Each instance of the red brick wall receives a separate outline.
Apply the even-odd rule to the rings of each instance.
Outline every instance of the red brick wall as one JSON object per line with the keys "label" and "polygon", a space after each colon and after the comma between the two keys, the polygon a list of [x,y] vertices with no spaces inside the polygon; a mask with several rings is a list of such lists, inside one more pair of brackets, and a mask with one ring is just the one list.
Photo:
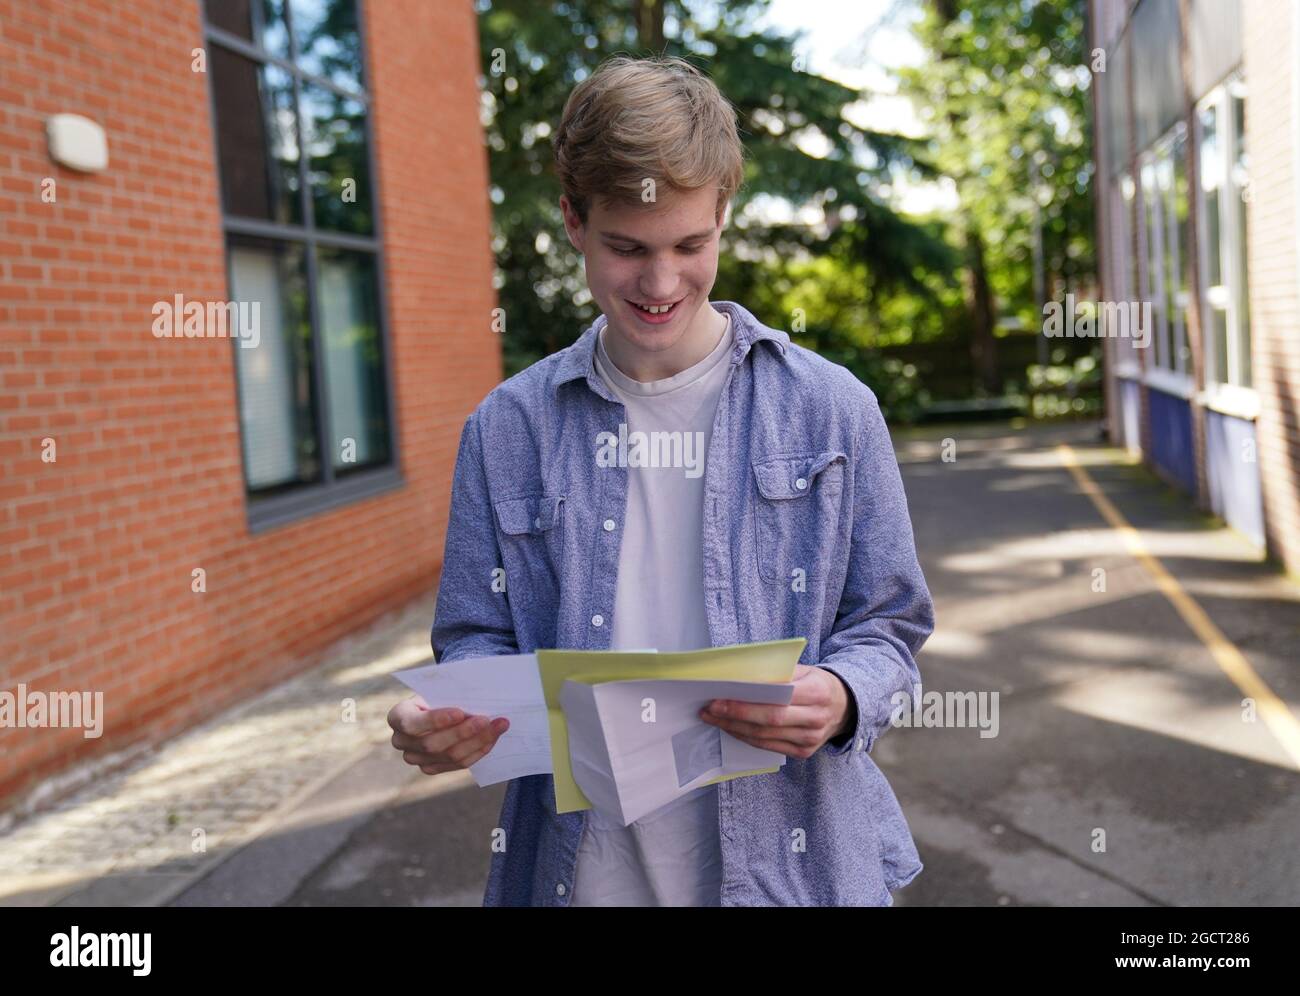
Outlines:
{"label": "red brick wall", "polygon": [[[104,691],[104,736],[86,740],[79,729],[0,730],[0,808],[15,802],[40,780],[75,762],[166,737],[297,670],[311,653],[434,583],[441,556],[450,478],[463,417],[501,377],[500,351],[489,326],[492,292],[486,157],[478,117],[476,22],[471,4],[392,0],[365,4],[396,405],[404,488],[254,536],[247,531],[232,346],[224,339],[154,339],[151,304],[180,292],[188,300],[228,299],[207,77],[191,71],[191,49],[203,45],[198,3],[90,0],[0,0],[0,615],[0,689]],[[55,167],[47,155],[44,120],[56,112],[83,113],[106,128],[110,159],[107,171],[90,176]],[[57,202],[41,202],[43,177],[56,179]],[[207,592],[190,591],[193,568],[206,570]],[[57,463],[40,460],[45,437],[56,440]]]}
{"label": "red brick wall", "polygon": [[1297,251],[1296,170],[1300,162],[1293,116],[1298,112],[1293,95],[1293,18],[1299,16],[1293,4],[1242,4],[1244,72],[1247,86],[1247,146],[1250,158],[1252,198],[1248,204],[1248,247],[1253,376],[1261,407],[1257,424],[1257,448],[1264,504],[1266,539],[1270,555],[1281,561],[1290,572],[1300,576],[1300,256]]}

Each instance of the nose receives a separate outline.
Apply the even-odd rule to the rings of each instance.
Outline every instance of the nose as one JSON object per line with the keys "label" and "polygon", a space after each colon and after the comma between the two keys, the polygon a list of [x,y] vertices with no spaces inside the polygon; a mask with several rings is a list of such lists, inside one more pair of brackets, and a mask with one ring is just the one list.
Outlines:
{"label": "nose", "polygon": [[675,300],[678,284],[674,265],[670,258],[656,256],[649,261],[640,281],[640,291],[645,300],[660,302]]}

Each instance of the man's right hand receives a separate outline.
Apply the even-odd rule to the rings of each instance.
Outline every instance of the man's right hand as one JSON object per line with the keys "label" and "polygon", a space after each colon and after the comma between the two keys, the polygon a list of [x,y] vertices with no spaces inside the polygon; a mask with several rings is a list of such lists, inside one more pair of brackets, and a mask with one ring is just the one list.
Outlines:
{"label": "man's right hand", "polygon": [[500,717],[490,721],[488,716],[467,714],[455,707],[431,709],[421,696],[416,695],[395,705],[388,715],[388,722],[394,733],[391,741],[394,748],[403,752],[405,763],[419,766],[421,771],[431,775],[443,772],[468,768],[486,755],[509,726],[508,718]]}

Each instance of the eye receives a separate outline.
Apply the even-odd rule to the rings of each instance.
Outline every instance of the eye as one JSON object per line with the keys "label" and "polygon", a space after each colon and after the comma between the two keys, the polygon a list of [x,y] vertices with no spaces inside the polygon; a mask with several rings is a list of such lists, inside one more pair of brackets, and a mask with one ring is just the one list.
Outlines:
{"label": "eye", "polygon": [[703,247],[698,245],[693,246],[685,246],[681,247],[682,251],[687,254],[695,254],[701,251]]}
{"label": "eye", "polygon": [[635,254],[640,251],[639,248],[635,249],[620,249],[615,247],[611,247],[616,254],[622,256],[630,256]]}

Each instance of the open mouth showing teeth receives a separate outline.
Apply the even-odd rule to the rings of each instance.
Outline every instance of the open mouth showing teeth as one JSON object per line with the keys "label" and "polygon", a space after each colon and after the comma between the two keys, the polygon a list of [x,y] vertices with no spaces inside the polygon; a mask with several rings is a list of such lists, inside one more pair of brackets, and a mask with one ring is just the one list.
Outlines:
{"label": "open mouth showing teeth", "polygon": [[648,314],[652,314],[656,315],[665,314],[673,310],[680,301],[667,305],[646,306],[636,302],[628,302],[638,309]]}

